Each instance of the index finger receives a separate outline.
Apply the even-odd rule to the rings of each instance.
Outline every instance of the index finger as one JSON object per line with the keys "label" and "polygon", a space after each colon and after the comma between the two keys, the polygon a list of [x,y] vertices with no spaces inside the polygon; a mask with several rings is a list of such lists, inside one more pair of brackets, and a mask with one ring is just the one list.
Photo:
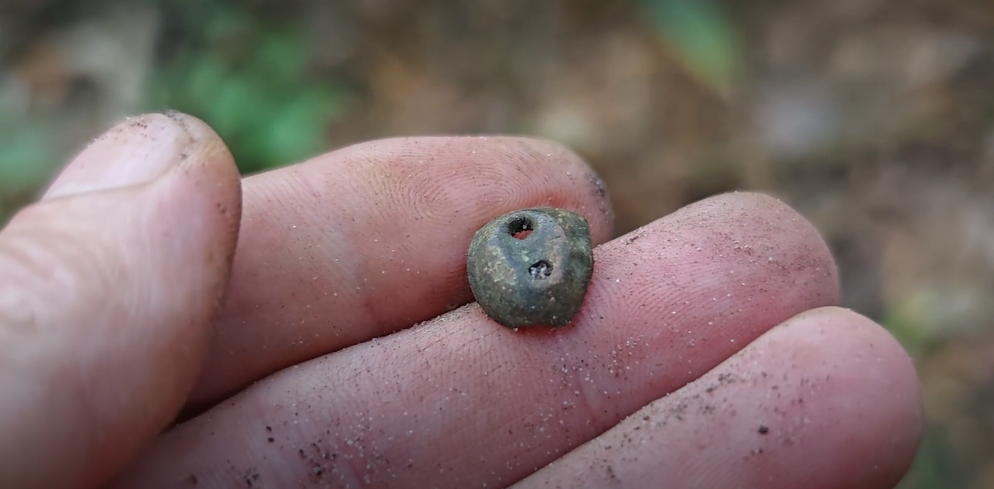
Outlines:
{"label": "index finger", "polygon": [[553,143],[513,137],[437,137],[381,140],[345,148],[297,165],[244,179],[242,225],[232,276],[206,368],[192,399],[194,404],[209,402],[282,368],[428,320],[473,300],[465,273],[465,254],[474,232],[493,218],[516,209],[535,206],[559,207],[577,212],[588,220],[595,245],[609,239],[613,218],[603,183],[575,154]]}

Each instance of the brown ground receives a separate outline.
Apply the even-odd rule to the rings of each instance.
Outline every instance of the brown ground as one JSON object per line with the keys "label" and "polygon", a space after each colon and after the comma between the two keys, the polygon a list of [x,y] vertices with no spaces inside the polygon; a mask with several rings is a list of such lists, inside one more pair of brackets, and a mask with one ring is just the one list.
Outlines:
{"label": "brown ground", "polygon": [[[994,218],[994,3],[987,0],[830,0],[723,2],[730,34],[716,68],[688,55],[647,14],[654,1],[602,0],[557,1],[487,0],[468,2],[364,0],[344,3],[299,0],[292,2],[253,2],[245,11],[295,25],[307,38],[313,79],[334,81],[350,88],[345,114],[328,127],[328,148],[384,136],[438,133],[525,133],[561,141],[585,157],[607,181],[617,213],[619,233],[627,231],[702,197],[732,189],[762,190],[780,196],[811,219],[832,246],[842,271],[845,304],[888,325],[919,360],[932,434],[906,487],[994,487]],[[47,3],[81,4],[71,1],[18,0],[0,8],[0,92],[0,109],[59,131],[55,152],[64,156],[122,114],[141,110],[142,84],[166,45],[181,43],[184,17],[168,7],[121,7],[108,0],[93,8],[77,8],[57,22],[34,10]],[[52,169],[45,167],[19,185],[0,182],[0,205],[24,200]],[[132,46],[107,65],[84,60],[110,42]],[[75,89],[81,79],[90,81],[84,98]]]}

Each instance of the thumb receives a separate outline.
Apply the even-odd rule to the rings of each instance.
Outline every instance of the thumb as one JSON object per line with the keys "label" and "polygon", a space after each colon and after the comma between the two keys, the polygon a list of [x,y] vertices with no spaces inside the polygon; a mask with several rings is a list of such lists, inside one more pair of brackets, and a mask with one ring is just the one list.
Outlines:
{"label": "thumb", "polygon": [[239,175],[227,148],[205,124],[189,116],[171,113],[150,115],[128,120],[96,140],[70,164],[41,201],[20,211],[0,233],[0,479],[5,487],[85,488],[107,480],[173,419],[195,382],[208,346],[212,317],[226,285],[237,238],[241,204]]}

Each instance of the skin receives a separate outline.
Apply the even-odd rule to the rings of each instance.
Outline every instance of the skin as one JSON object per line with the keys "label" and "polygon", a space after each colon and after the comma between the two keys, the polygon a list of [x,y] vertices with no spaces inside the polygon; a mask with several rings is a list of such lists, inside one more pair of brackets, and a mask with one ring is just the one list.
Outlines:
{"label": "skin", "polygon": [[[838,277],[828,249],[808,222],[776,199],[749,193],[726,194],[693,204],[625,236],[610,240],[611,212],[601,183],[575,155],[551,143],[519,138],[415,138],[368,142],[240,181],[229,152],[208,126],[186,115],[152,114],[124,122],[90,145],[66,169],[40,201],[19,213],[0,233],[0,476],[11,487],[629,487],[892,488],[907,470],[920,441],[922,417],[916,373],[909,357],[886,331],[862,316],[838,307]],[[465,252],[475,229],[509,210],[538,206],[560,207],[582,214],[590,224],[596,264],[588,294],[574,324],[560,328],[514,332],[491,321],[472,300],[465,276]]]}

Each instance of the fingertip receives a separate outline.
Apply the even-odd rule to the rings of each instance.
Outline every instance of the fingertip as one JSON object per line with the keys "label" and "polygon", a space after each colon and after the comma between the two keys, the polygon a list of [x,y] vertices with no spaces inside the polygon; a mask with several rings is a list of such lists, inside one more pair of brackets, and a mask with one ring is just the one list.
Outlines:
{"label": "fingertip", "polygon": [[[436,214],[457,209],[485,223],[493,217],[495,208],[511,210],[521,205],[561,207],[582,214],[589,222],[594,243],[600,243],[612,238],[614,216],[605,184],[589,165],[577,154],[554,141],[518,136],[436,136],[391,138],[360,143],[315,158],[301,166],[299,175],[313,178],[312,170],[326,170],[331,165],[345,164],[336,176],[342,180],[354,175],[366,177],[364,182],[328,182],[339,187],[344,183],[366,194],[355,197],[381,196],[402,200],[410,218],[424,218],[428,222]],[[353,171],[355,166],[375,167],[375,175],[369,175],[369,168]]]}
{"label": "fingertip", "polygon": [[[839,304],[840,282],[838,270],[832,252],[818,230],[809,220],[782,200],[764,193],[735,191],[716,195],[687,206],[680,211],[678,221],[690,223],[704,232],[727,236],[731,242],[730,249],[753,255],[753,260],[777,262],[777,253],[788,250],[799,258],[789,266],[795,268],[782,267],[783,274],[771,274],[771,279],[790,277],[799,281],[798,286],[805,287],[817,282],[819,293],[824,295],[825,305]],[[794,274],[800,268],[808,270],[811,274]],[[755,254],[764,248],[768,252],[766,256]],[[734,215],[734,219],[715,217]],[[730,222],[735,224],[733,228],[728,227]]]}
{"label": "fingertip", "polygon": [[[105,190],[149,182],[162,175],[178,163],[178,155],[195,143],[202,132],[198,132],[195,124],[188,124],[190,117],[176,114],[151,113],[125,119],[96,138],[71,161],[50,186],[43,198],[50,199],[100,190]],[[193,131],[184,126],[193,126]]]}
{"label": "fingertip", "polygon": [[[775,428],[779,432],[771,440],[771,460],[749,461],[740,469],[755,476],[764,471],[774,470],[796,481],[818,479],[825,488],[864,488],[893,487],[910,468],[921,441],[923,430],[923,407],[917,371],[909,354],[887,330],[868,318],[848,309],[830,305],[801,313],[775,328],[727,365],[727,370],[734,370],[737,365],[750,372],[752,378],[764,377],[736,403],[742,408],[761,412],[769,422],[770,434]],[[775,400],[770,400],[769,393],[779,389]]]}
{"label": "fingertip", "polygon": [[921,440],[924,428],[924,408],[919,377],[914,360],[903,346],[889,331],[872,320],[850,309],[834,306],[812,309],[795,317],[780,326],[786,330],[796,327],[796,331],[784,333],[785,340],[808,346],[806,351],[799,349],[798,358],[804,358],[808,350],[812,357],[846,363],[840,372],[849,377],[841,377],[837,382],[841,394],[848,394],[862,405],[874,406],[871,412],[877,416],[876,420],[861,421],[874,437],[889,444],[887,452],[893,454],[894,460],[889,465],[902,474],[908,469]]}
{"label": "fingertip", "polygon": [[553,140],[525,137],[503,137],[505,144],[519,147],[525,157],[520,159],[526,161],[530,159],[541,160],[546,164],[557,166],[569,177],[578,176],[574,181],[578,192],[583,197],[576,211],[584,215],[591,225],[593,243],[603,243],[612,237],[615,216],[606,184],[593,168],[587,164],[583,158],[571,149]]}
{"label": "fingertip", "polygon": [[166,188],[164,198],[172,205],[183,196],[191,196],[202,200],[185,204],[192,207],[188,213],[171,211],[167,215],[181,221],[190,216],[204,216],[203,234],[208,240],[198,245],[208,249],[222,250],[220,257],[208,256],[207,269],[217,269],[219,273],[212,275],[220,281],[217,285],[218,302],[226,286],[231,270],[240,229],[242,210],[242,184],[239,170],[229,149],[213,129],[203,121],[192,116],[174,111],[168,111],[162,114],[185,129],[195,142],[179,153],[179,162],[168,179],[175,188]]}
{"label": "fingertip", "polygon": [[597,438],[521,482],[517,487],[563,486],[574,487],[603,487],[614,480],[667,482],[676,487],[697,487],[705,480],[707,488],[740,486],[777,488],[870,489],[895,486],[910,467],[921,440],[923,413],[917,377],[912,361],[898,342],[883,328],[857,313],[836,307],[824,307],[801,313],[777,326],[725,362],[682,389],[654,401]]}
{"label": "fingertip", "polygon": [[[231,269],[241,207],[238,171],[224,144],[204,123],[182,114],[152,114],[124,122],[88,148],[60,177],[44,200],[21,211],[0,234],[0,358],[6,366],[0,379],[0,431],[14,451],[0,449],[0,480],[13,481],[17,487],[95,487],[121,466],[174,418],[194,384],[211,338],[211,323]],[[55,463],[60,471],[45,470]]]}

